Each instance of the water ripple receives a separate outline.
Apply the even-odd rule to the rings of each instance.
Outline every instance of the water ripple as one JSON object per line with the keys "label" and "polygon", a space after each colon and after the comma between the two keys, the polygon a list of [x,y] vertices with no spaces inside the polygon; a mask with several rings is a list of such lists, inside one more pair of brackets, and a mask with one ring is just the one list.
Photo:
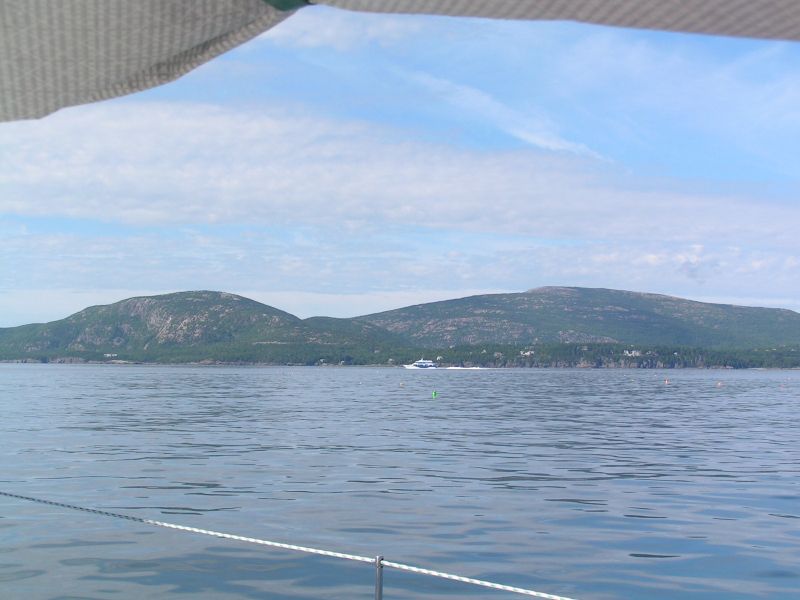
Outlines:
{"label": "water ripple", "polygon": [[[368,555],[380,553],[397,560],[585,599],[629,598],[706,600],[797,597],[796,557],[800,555],[800,469],[795,456],[800,417],[800,372],[670,371],[670,386],[661,372],[576,370],[411,372],[399,369],[228,368],[0,365],[0,396],[5,400],[1,426],[4,489],[149,517],[169,514],[182,524]],[[310,598],[369,597],[370,571],[331,561],[253,551],[233,545],[206,547],[204,540],[169,532],[155,532],[89,515],[75,515],[4,499],[0,506],[6,561],[0,567],[4,595],[36,598],[77,597]],[[403,598],[496,598],[486,592],[403,574],[390,574],[386,591]]]}

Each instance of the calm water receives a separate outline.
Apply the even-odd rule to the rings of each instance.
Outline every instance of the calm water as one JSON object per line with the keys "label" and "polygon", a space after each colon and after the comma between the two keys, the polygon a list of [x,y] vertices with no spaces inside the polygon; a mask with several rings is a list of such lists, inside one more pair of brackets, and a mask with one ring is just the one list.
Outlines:
{"label": "calm water", "polygon": [[[205,528],[389,559],[582,599],[800,598],[800,372],[519,370],[426,372],[397,369],[0,365],[0,490]],[[261,548],[0,497],[0,598],[58,598],[371,599],[371,566]],[[522,597],[389,570],[385,575],[385,599]]]}

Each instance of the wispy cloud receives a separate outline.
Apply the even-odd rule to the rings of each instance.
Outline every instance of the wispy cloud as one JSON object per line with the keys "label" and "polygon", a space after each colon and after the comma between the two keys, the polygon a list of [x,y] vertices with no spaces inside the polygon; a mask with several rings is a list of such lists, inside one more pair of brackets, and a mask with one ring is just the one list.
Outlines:
{"label": "wispy cloud", "polygon": [[599,158],[597,154],[584,145],[567,140],[558,134],[555,124],[547,117],[531,106],[524,112],[512,108],[486,92],[471,86],[460,84],[422,72],[406,73],[407,80],[422,87],[439,100],[466,114],[473,121],[479,123],[487,123],[532,146],[550,151],[571,153]]}
{"label": "wispy cloud", "polygon": [[343,122],[282,110],[252,112],[186,104],[142,104],[131,106],[109,104],[60,113],[42,122],[0,126],[0,150],[5,158],[0,166],[0,210],[9,214],[97,219],[132,224],[244,223],[324,227],[382,228],[389,224],[567,239],[669,240],[676,242],[794,244],[794,234],[786,224],[800,222],[800,207],[729,195],[692,193],[673,183],[662,187],[618,173],[615,169],[584,158],[522,150],[490,153],[415,140],[412,134],[358,122]]}
{"label": "wispy cloud", "polygon": [[[800,128],[800,75],[795,67],[800,56],[800,48],[795,44],[746,40],[727,40],[703,44],[696,37],[595,29],[552,54],[553,60],[543,77],[544,87],[557,86],[572,105],[603,108],[587,119],[590,128],[605,126],[612,135],[621,122],[629,124],[628,142],[634,141],[631,147],[658,160],[658,154],[668,157],[671,167],[691,171],[690,159],[706,168],[705,177],[733,176],[740,178],[772,176],[798,180],[794,160]],[[726,173],[724,161],[734,164],[739,174]],[[683,149],[681,154],[667,151],[670,147]]]}

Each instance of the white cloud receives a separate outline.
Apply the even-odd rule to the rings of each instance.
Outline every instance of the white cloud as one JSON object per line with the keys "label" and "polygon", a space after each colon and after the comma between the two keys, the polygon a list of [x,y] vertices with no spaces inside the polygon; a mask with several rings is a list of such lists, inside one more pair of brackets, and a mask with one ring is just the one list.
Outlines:
{"label": "white cloud", "polygon": [[[694,296],[714,293],[751,298],[757,288],[782,299],[797,293],[797,265],[793,223],[800,222],[800,210],[795,206],[684,192],[675,187],[658,190],[616,174],[607,163],[530,151],[494,152],[472,151],[419,141],[390,129],[273,110],[254,112],[184,104],[104,105],[64,111],[44,121],[0,126],[0,210],[22,216],[5,222],[0,247],[0,286],[10,299],[14,290],[125,289],[166,292],[181,289],[260,290],[263,298],[288,299],[282,309],[333,314],[350,303],[364,313],[392,307],[394,300],[435,297],[426,290],[442,290],[442,297],[463,295],[462,290],[519,290],[550,284],[613,287]],[[74,219],[55,233],[36,233],[36,217]],[[129,224],[119,232],[80,232],[84,220]]]}
{"label": "white cloud", "polygon": [[[765,304],[792,307],[781,300],[796,294],[799,266],[788,261],[782,252],[723,247],[702,247],[665,242],[599,242],[563,243],[510,236],[489,236],[473,232],[401,231],[382,234],[359,230],[347,236],[321,231],[284,235],[256,227],[230,230],[209,227],[200,232],[192,230],[148,229],[100,237],[93,233],[51,234],[33,232],[0,239],[0,314],[5,325],[62,317],[86,304],[117,300],[126,296],[194,289],[212,289],[241,293],[301,316],[351,316],[422,302],[487,292],[518,291],[542,285],[575,285],[657,292],[693,298],[715,295],[734,303],[737,298],[763,297]],[[35,289],[45,301],[26,304],[34,294]]]}
{"label": "white cloud", "polygon": [[514,109],[503,103],[485,91],[420,72],[405,74],[408,80],[424,88],[440,100],[467,114],[475,122],[487,122],[510,135],[532,146],[550,151],[566,152],[598,158],[600,157],[584,145],[566,140],[557,133],[555,124],[547,117],[530,107],[524,112]]}
{"label": "white cloud", "polygon": [[800,222],[800,207],[736,197],[682,191],[675,183],[658,190],[624,176],[604,162],[532,151],[496,152],[474,151],[421,141],[401,132],[357,122],[342,122],[281,110],[244,111],[177,103],[173,104],[104,104],[63,111],[43,121],[0,125],[0,212],[30,216],[60,216],[137,224],[232,223],[381,229],[389,224],[567,239],[669,240],[675,242],[753,243],[788,246],[795,243],[792,223]]}

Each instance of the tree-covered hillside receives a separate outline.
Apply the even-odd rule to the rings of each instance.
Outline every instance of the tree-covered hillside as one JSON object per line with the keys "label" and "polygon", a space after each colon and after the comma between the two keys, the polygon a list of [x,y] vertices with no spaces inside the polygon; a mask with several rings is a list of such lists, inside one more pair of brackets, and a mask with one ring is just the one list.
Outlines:
{"label": "tree-covered hillside", "polygon": [[800,366],[800,314],[785,310],[708,304],[659,295],[600,289],[568,288],[542,288],[516,294],[493,294],[419,305],[351,319],[320,317],[304,319],[244,297],[221,292],[201,291],[132,298],[108,305],[90,307],[59,321],[0,329],[0,360],[67,361],[205,362],[289,364],[402,364],[424,355],[452,365],[501,366],[677,367],[688,366]]}
{"label": "tree-covered hillside", "polygon": [[453,345],[488,343],[615,343],[688,346],[722,348],[749,348],[800,343],[800,314],[789,310],[704,303],[667,296],[615,290],[565,287],[543,287],[519,293],[483,295],[418,305],[365,316],[360,319],[403,336],[416,345],[443,348]]}

